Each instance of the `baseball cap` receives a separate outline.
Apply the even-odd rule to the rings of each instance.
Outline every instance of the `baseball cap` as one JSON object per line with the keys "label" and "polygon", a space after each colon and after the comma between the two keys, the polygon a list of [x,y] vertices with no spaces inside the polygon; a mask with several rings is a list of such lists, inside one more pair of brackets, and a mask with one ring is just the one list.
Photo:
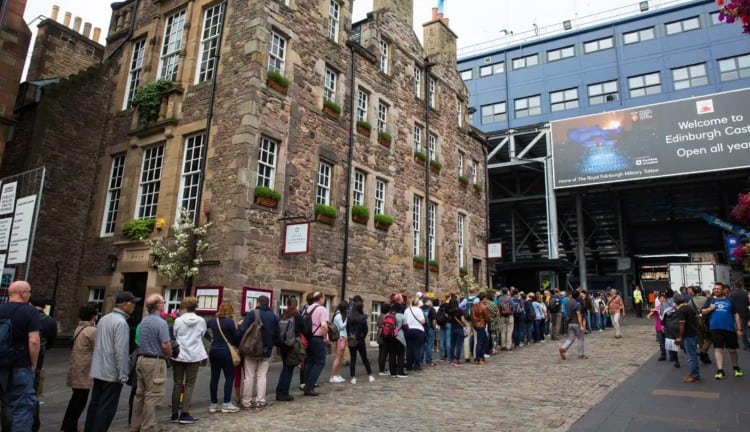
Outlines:
{"label": "baseball cap", "polygon": [[138,303],[137,302],[141,301],[141,298],[136,297],[132,292],[128,291],[123,291],[119,293],[118,293],[116,297],[115,304],[120,304],[128,302]]}

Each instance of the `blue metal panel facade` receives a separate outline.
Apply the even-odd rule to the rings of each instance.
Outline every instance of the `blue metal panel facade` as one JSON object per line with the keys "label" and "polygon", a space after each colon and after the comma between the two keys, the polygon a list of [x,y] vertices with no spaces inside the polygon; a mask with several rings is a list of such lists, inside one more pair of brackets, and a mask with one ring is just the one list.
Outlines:
{"label": "blue metal panel facade", "polygon": [[[522,129],[554,120],[750,87],[750,76],[722,81],[718,64],[721,59],[750,54],[750,38],[742,32],[739,24],[731,25],[718,21],[718,8],[713,0],[699,0],[668,8],[649,12],[575,31],[568,32],[459,59],[458,71],[471,71],[471,79],[464,80],[471,96],[469,105],[477,110],[472,116],[473,125],[486,132],[499,132],[509,129]],[[592,104],[589,100],[589,86],[614,80],[617,82],[617,95],[602,103]],[[577,89],[577,106],[552,112],[551,93]],[[541,114],[526,116],[516,116],[517,100],[537,95],[541,98]],[[506,102],[506,119],[499,121],[482,120],[482,106]],[[538,64],[514,69],[514,59],[537,55]],[[480,68],[504,62],[504,71],[480,77]],[[560,49],[573,47],[574,56],[555,60]],[[603,41],[601,46],[612,47],[585,53],[585,48],[596,45],[595,41]],[[653,84],[654,74],[658,74],[660,91]],[[679,89],[675,89],[675,73],[678,78]],[[703,69],[705,77],[699,76]]]}

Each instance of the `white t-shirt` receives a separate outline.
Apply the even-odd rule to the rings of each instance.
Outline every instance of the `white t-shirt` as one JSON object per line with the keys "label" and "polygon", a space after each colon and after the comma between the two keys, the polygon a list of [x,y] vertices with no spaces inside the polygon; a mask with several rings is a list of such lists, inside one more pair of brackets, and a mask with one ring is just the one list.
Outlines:
{"label": "white t-shirt", "polygon": [[409,329],[424,331],[423,324],[418,320],[420,319],[424,322],[424,313],[419,307],[415,306],[411,306],[405,310],[404,315],[406,319],[406,323]]}

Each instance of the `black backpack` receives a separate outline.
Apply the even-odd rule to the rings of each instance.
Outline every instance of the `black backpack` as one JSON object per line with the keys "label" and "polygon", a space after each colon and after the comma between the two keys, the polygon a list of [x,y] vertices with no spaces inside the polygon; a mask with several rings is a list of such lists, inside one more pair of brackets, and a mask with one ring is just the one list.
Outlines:
{"label": "black backpack", "polygon": [[548,308],[550,313],[557,313],[561,311],[561,300],[559,296],[557,295],[553,295],[550,299]]}
{"label": "black backpack", "polygon": [[438,325],[443,326],[447,323],[449,319],[447,313],[447,305],[443,304],[444,305],[440,305],[436,314],[436,321]]}
{"label": "black backpack", "polygon": [[14,344],[12,319],[15,314],[24,304],[20,303],[9,316],[0,318],[0,367],[6,367],[11,366],[15,363],[19,356],[19,351]]}
{"label": "black backpack", "polygon": [[313,333],[315,329],[313,329],[312,317],[311,314],[320,305],[315,305],[307,308],[302,316],[303,324],[303,334],[308,341],[313,337]]}
{"label": "black backpack", "polygon": [[679,335],[679,320],[677,316],[676,310],[670,310],[662,319],[662,324],[665,330],[667,337],[671,339],[676,339]]}

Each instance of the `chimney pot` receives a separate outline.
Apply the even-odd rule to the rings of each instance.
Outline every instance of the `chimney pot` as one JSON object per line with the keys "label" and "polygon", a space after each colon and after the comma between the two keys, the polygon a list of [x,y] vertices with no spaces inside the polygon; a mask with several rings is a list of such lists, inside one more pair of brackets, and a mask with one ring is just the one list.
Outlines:
{"label": "chimney pot", "polygon": [[71,12],[65,12],[64,17],[63,25],[69,28],[72,15]]}
{"label": "chimney pot", "polygon": [[441,18],[446,27],[449,27],[449,18],[448,18],[442,17],[444,18]]}
{"label": "chimney pot", "polygon": [[93,41],[99,43],[99,38],[101,33],[101,29],[99,27],[95,27],[93,31],[93,38],[92,36]]}
{"label": "chimney pot", "polygon": [[91,31],[92,27],[92,24],[88,22],[87,22],[85,23],[84,24],[83,31],[83,35],[87,38],[91,37],[90,36]]}
{"label": "chimney pot", "polygon": [[52,6],[51,15],[51,19],[55,21],[57,21],[59,12],[59,7],[58,5],[54,5]]}
{"label": "chimney pot", "polygon": [[73,30],[76,32],[80,32],[80,31],[82,20],[80,17],[75,17],[74,21]]}
{"label": "chimney pot", "polygon": [[432,10],[432,19],[433,21],[438,19],[438,9],[437,7],[433,7]]}

